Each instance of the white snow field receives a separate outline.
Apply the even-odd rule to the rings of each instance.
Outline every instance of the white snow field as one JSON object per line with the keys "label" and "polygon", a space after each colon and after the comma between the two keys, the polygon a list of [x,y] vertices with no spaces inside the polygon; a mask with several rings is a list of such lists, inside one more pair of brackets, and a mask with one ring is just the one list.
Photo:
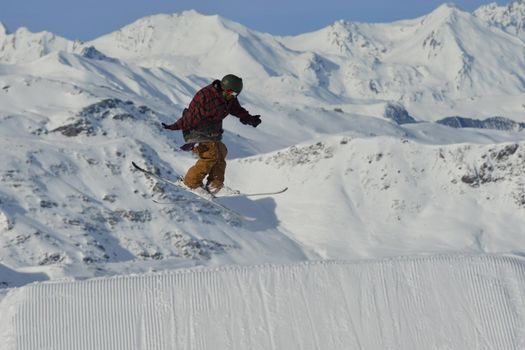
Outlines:
{"label": "white snow field", "polygon": [[3,321],[0,326],[4,350],[25,350],[48,349],[58,350],[201,349],[227,350],[238,349],[332,349],[401,349],[405,350],[458,349],[522,349],[525,345],[525,260],[521,257],[484,255],[480,256],[441,256],[353,262],[328,261],[283,265],[237,266],[197,269],[70,282],[42,283],[14,290],[0,305]]}

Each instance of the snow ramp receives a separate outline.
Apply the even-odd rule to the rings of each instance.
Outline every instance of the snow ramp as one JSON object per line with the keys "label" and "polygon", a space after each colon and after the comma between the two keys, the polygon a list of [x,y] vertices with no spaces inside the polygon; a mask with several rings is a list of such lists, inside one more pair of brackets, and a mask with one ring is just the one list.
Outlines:
{"label": "snow ramp", "polygon": [[344,262],[337,261],[302,263],[291,265],[234,266],[217,268],[196,269],[70,282],[46,282],[14,289],[0,303],[0,347],[5,350],[70,349],[78,350],[235,349],[404,349],[525,349],[525,259],[512,256],[485,256],[445,256],[389,259],[376,261]]}

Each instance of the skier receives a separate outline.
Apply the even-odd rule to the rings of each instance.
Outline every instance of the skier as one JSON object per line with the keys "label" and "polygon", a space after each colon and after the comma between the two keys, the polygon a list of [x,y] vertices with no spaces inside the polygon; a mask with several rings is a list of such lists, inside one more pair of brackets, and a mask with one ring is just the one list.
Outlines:
{"label": "skier", "polygon": [[[230,114],[239,118],[241,123],[257,127],[261,122],[260,115],[252,115],[241,106],[237,98],[244,86],[241,78],[232,74],[227,74],[220,80],[216,80],[196,93],[189,105],[183,112],[181,118],[172,124],[161,124],[165,129],[174,130],[181,130],[186,144],[180,148],[186,151],[192,150],[199,158],[195,164],[189,169],[184,177],[183,182],[187,187],[202,195],[216,194],[220,191],[231,193],[231,189],[224,186],[224,179],[226,164],[227,147],[221,142],[223,132],[222,121]],[[207,176],[206,185],[202,184]]]}

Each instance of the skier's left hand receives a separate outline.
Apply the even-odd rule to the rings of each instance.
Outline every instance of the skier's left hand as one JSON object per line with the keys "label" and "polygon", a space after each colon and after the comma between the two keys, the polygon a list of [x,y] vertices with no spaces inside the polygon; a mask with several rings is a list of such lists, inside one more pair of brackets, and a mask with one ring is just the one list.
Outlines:
{"label": "skier's left hand", "polygon": [[186,151],[193,151],[193,150],[195,147],[196,143],[187,143],[183,145],[180,148],[181,150]]}
{"label": "skier's left hand", "polygon": [[240,119],[241,123],[245,124],[246,125],[250,125],[254,127],[256,127],[262,122],[260,118],[262,116],[258,115],[252,115],[254,116],[250,116],[244,117]]}

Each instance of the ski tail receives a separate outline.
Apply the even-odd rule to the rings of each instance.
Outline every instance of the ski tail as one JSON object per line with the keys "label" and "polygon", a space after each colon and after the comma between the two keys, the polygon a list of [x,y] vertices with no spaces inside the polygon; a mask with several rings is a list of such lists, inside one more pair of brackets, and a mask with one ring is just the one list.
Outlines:
{"label": "ski tail", "polygon": [[183,187],[181,183],[182,183],[182,178],[180,177],[179,176],[178,181],[174,181],[167,179],[141,167],[138,165],[133,161],[132,160],[132,164],[135,169],[158,180],[165,183],[176,186],[181,187]]}

